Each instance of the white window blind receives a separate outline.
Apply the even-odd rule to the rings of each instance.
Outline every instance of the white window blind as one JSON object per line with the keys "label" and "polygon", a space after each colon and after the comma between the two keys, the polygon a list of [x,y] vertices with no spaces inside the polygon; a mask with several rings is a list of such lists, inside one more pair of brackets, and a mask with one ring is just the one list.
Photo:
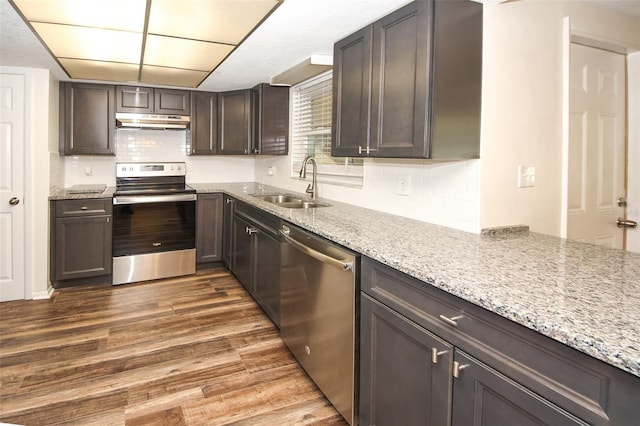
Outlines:
{"label": "white window blind", "polygon": [[[331,156],[332,85],[332,72],[330,71],[292,87],[292,110],[291,177],[298,177],[302,163],[306,157],[313,156],[318,165],[318,180],[331,183],[361,186],[363,181],[363,160]],[[307,173],[307,179],[310,179],[311,173]],[[309,172],[314,166],[309,165]]]}

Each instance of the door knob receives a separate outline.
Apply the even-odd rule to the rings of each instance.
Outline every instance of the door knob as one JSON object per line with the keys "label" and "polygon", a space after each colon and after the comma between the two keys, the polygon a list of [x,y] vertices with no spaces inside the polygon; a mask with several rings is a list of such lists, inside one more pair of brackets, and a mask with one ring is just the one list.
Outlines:
{"label": "door knob", "polygon": [[636,221],[626,219],[622,218],[618,218],[617,221],[617,226],[620,228],[637,228],[638,224]]}
{"label": "door knob", "polygon": [[16,197],[12,197],[9,201],[9,204],[13,206],[18,205],[20,203],[20,199]]}

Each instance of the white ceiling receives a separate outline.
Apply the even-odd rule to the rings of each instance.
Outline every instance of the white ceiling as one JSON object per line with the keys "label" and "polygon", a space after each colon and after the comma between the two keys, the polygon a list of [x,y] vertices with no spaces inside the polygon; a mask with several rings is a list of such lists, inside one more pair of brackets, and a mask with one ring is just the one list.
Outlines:
{"label": "white ceiling", "polygon": [[[268,82],[270,78],[301,62],[313,54],[331,55],[334,42],[405,4],[411,0],[285,0],[281,6],[241,45],[235,50],[225,62],[212,73],[198,89],[209,91],[222,91],[250,87],[261,82]],[[63,81],[69,79],[60,67],[6,0],[0,0],[0,65],[50,69],[55,77]],[[618,12],[640,17],[640,0],[581,0]]]}

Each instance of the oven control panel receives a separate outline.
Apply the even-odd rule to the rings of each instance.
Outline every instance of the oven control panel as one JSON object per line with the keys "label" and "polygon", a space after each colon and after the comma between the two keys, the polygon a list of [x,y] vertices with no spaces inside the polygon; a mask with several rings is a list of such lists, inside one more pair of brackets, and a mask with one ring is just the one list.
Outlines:
{"label": "oven control panel", "polygon": [[186,163],[182,162],[169,162],[167,163],[116,163],[116,178],[127,177],[144,177],[167,176],[186,176]]}

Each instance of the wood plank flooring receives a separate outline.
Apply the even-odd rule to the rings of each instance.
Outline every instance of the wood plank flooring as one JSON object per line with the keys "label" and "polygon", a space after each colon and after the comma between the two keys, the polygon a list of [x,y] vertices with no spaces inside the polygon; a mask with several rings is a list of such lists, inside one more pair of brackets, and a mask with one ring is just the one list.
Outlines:
{"label": "wood plank flooring", "polygon": [[347,425],[299,366],[279,337],[278,331],[239,283],[227,270],[222,268],[204,271],[194,276],[113,287],[99,286],[56,290],[50,300],[5,302],[0,305],[0,422],[31,425]]}

